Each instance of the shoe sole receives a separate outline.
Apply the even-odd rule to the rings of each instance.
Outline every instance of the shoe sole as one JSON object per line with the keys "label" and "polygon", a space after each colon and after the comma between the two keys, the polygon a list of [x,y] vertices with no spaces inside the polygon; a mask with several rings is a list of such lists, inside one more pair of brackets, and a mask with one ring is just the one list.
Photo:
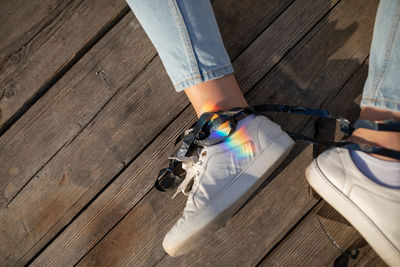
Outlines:
{"label": "shoe sole", "polygon": [[400,262],[400,253],[390,241],[379,229],[367,215],[349,198],[339,190],[336,186],[331,183],[323,173],[318,166],[316,159],[307,167],[305,174],[308,182],[314,190],[354,226],[354,227],[365,239],[383,260],[390,266],[399,266]]}
{"label": "shoe sole", "polygon": [[[234,203],[224,210],[218,211],[218,215],[213,218],[211,217],[197,232],[193,233],[185,240],[181,242],[172,244],[164,241],[163,244],[164,249],[170,256],[174,257],[179,256],[193,249],[203,243],[229,220],[249,198],[256,190],[281,163],[287,156],[294,145],[294,141],[285,133],[283,133],[251,163],[244,173],[239,177],[215,199],[212,202],[219,202],[219,206],[225,206],[223,202]],[[241,189],[249,187],[249,183],[252,183],[251,178],[256,182],[245,192],[244,192],[240,198],[235,201],[233,199]],[[203,215],[207,213],[207,208],[197,215],[197,217],[204,216],[210,216],[209,214]],[[271,151],[275,151],[277,153],[271,153]],[[265,166],[267,166],[267,171],[265,171]],[[258,176],[260,178],[253,179]]]}

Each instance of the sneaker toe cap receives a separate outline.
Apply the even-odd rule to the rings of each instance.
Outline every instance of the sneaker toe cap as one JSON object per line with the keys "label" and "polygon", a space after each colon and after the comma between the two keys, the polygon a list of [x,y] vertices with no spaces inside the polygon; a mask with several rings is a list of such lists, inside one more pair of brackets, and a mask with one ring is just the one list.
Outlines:
{"label": "sneaker toe cap", "polygon": [[173,235],[170,230],[165,236],[162,243],[163,248],[170,256],[175,257],[179,255],[177,254],[176,253],[176,249],[174,249],[174,243],[175,243],[173,239]]}
{"label": "sneaker toe cap", "polygon": [[174,226],[168,231],[163,240],[162,245],[164,249],[170,256],[175,257],[179,256],[185,253],[186,251],[185,247],[182,245],[187,241],[183,238],[189,234],[185,223],[184,218],[180,218]]}

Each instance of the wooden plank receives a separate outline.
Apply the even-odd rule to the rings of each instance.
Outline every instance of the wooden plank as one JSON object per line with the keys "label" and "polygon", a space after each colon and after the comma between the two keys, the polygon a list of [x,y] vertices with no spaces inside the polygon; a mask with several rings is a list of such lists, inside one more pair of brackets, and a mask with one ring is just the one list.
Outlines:
{"label": "wooden plank", "polygon": [[[349,261],[350,266],[356,265],[369,266],[381,266],[385,264],[368,245],[362,242],[357,242],[362,238],[354,228],[339,214],[325,202],[321,201],[302,221],[272,252],[266,256],[260,264],[262,266],[287,266],[292,265],[315,266],[333,266],[334,262],[341,254],[328,239],[319,225],[317,217],[320,219],[324,226],[343,250],[351,249],[359,249],[360,253],[356,260]],[[357,71],[346,84],[346,85],[332,101],[327,101],[329,110],[336,113],[341,114],[352,120],[356,119],[359,113],[359,104],[363,88],[368,72],[368,64],[364,63]],[[321,138],[327,139],[329,132],[329,128],[325,126],[321,133]],[[339,130],[336,133],[336,139],[339,139]],[[360,243],[361,247],[355,247],[356,243]]]}
{"label": "wooden plank", "polygon": [[[88,58],[85,64],[95,64],[89,69],[84,63],[73,69],[58,84],[58,89],[51,90],[38,101],[37,109],[33,106],[31,115],[23,116],[20,126],[14,128],[29,140],[33,139],[24,129],[28,121],[34,121],[33,128],[43,123],[43,129],[30,133],[43,143],[39,146],[44,150],[58,150],[57,154],[41,166],[36,162],[30,163],[41,167],[38,173],[33,172],[34,178],[18,194],[18,186],[8,186],[8,190],[14,193],[14,197],[7,207],[0,210],[2,228],[8,230],[0,234],[0,240],[8,240],[13,237],[11,242],[1,248],[2,256],[8,264],[25,263],[60,230],[104,187],[112,180],[114,176],[139,153],[153,137],[189,103],[183,94],[176,95],[158,57],[151,63],[134,82],[130,82],[133,78],[132,64],[136,64],[137,56],[130,53],[144,53],[143,47],[151,50],[150,44],[134,44],[141,48],[136,51],[131,48],[132,41],[146,39],[143,35],[135,36],[125,28],[137,28],[137,24],[124,20],[125,25],[118,26],[111,31],[117,37],[111,37],[104,42],[106,48],[93,49],[93,58]],[[20,156],[27,147],[20,146],[19,152],[15,153],[15,147],[22,142],[8,136],[11,140],[10,152]],[[13,168],[11,174],[18,174],[19,168],[24,168],[32,157],[30,152],[25,160]],[[262,20],[273,20],[275,15],[259,11],[256,21]],[[103,96],[90,79],[95,80],[110,91]],[[66,92],[64,86],[70,82],[75,84],[74,88]],[[98,60],[103,60],[102,50],[109,58],[99,65]],[[79,104],[73,105],[67,101],[66,95]],[[86,107],[82,104],[95,101],[95,105]],[[63,131],[67,122],[71,122],[66,134]],[[248,1],[258,5],[262,5],[261,1]],[[51,118],[49,125],[42,118]],[[240,24],[241,27],[251,28],[251,25]],[[61,112],[65,107],[71,114]],[[282,5],[282,1],[275,1],[276,5]],[[82,71],[83,66],[91,71]],[[124,49],[133,50],[128,54]],[[87,91],[81,92],[82,85]],[[79,77],[74,77],[74,73],[79,73]],[[60,133],[59,140],[54,137]],[[37,146],[37,140],[31,147]],[[52,155],[45,152],[45,157]],[[31,202],[32,197],[37,201]]]}
{"label": "wooden plank", "polygon": [[[169,200],[171,194],[162,194],[152,189],[77,265],[151,265],[156,264],[164,266],[179,265],[255,265],[285,234],[317,201],[308,198],[307,184],[304,178],[304,169],[311,160],[311,148],[298,144],[290,157],[272,176],[265,187],[241,211],[210,239],[208,245],[188,255],[177,258],[166,257],[161,246],[162,238],[179,216],[186,200],[182,195],[179,199]],[[371,16],[377,5],[376,0],[360,12],[359,3],[352,1],[342,1],[329,16],[325,19],[297,46],[281,62],[248,96],[252,104],[256,101],[278,103],[283,101],[295,104],[313,102],[313,106],[321,105],[326,100],[335,96],[337,92],[368,55],[369,45],[368,39],[372,32]],[[286,94],[280,94],[283,90],[277,85],[292,82],[294,78],[300,79],[302,76],[307,87],[301,88],[304,93],[293,96]],[[289,123],[286,128],[293,130],[301,129],[307,121],[292,118],[285,120]],[[144,179],[157,171],[151,168],[160,166],[148,165],[146,173],[142,171],[130,179]],[[188,114],[183,114],[171,126],[172,130],[187,121]],[[320,72],[310,72],[310,67],[303,67],[306,63],[317,68]],[[319,47],[325,47],[318,57],[313,57]],[[155,140],[163,148],[162,138]],[[292,72],[289,77],[287,71],[290,63]],[[331,20],[335,21],[339,28],[333,27]],[[349,57],[340,57],[352,54],[351,60],[344,60]],[[315,92],[320,87],[324,88],[324,92]],[[333,78],[325,79],[317,79],[321,76]],[[358,29],[353,28],[355,24],[359,25]],[[135,187],[142,187],[139,183]],[[278,100],[273,99],[280,95]],[[314,97],[313,92],[319,97]]]}
{"label": "wooden plank", "polygon": [[[158,140],[164,140],[163,146],[159,142],[151,148],[147,155],[151,155],[151,157],[145,156],[140,156],[143,160],[137,160],[138,164],[130,165],[128,174],[124,177],[120,177],[91,205],[39,256],[33,264],[38,265],[48,264],[61,265],[79,260],[107,231],[128,211],[139,201],[144,194],[150,190],[153,184],[153,178],[158,170],[162,165],[156,160],[161,158],[165,160],[165,155],[163,147],[168,147],[171,142],[171,135],[168,133]],[[291,47],[282,45],[288,43],[293,45],[310,29],[302,26],[301,20],[296,24],[291,24],[291,27],[287,26],[287,31],[282,36],[286,38],[276,38],[269,50],[271,54],[284,54],[285,52],[280,48],[283,46],[290,50]],[[316,22],[319,18],[314,14],[306,15],[310,13],[305,8],[314,7],[313,11],[321,16],[329,10],[330,5],[330,1],[325,1],[326,4],[321,6],[314,1],[300,1],[290,8],[288,13],[285,12],[275,23],[285,23],[292,16],[301,10],[306,18],[308,17]],[[180,124],[174,124],[173,129],[182,129],[180,125],[188,125],[193,121],[195,117],[193,113],[188,113],[187,108],[184,117],[186,122],[180,121]],[[262,34],[262,38],[269,38],[269,31],[268,29]],[[151,175],[145,172],[139,167],[143,165],[146,167],[146,171],[152,170]],[[118,198],[113,199],[109,199],[110,194],[112,196],[118,195]],[[144,165],[144,163],[151,163],[151,165]],[[119,207],[113,210],[114,205]],[[298,9],[304,5],[304,9]],[[101,212],[98,208],[104,208]],[[254,71],[252,68],[247,71]],[[243,88],[247,91],[250,88]],[[132,120],[131,125],[136,121]],[[158,153],[156,158],[154,153]],[[149,74],[155,77],[155,74]]]}
{"label": "wooden plank", "polygon": [[[59,12],[56,16],[46,23],[38,22],[36,16],[41,16],[41,1],[29,1],[28,5],[24,2],[22,7],[12,9],[15,15],[13,19],[18,19],[17,24],[26,15],[25,22],[30,23],[33,17],[32,29],[36,29],[38,23],[43,27],[24,43],[15,39],[15,45],[19,45],[13,54],[9,56],[9,60],[0,62],[0,129],[3,133],[2,127],[7,128],[17,115],[24,112],[36,99],[39,95],[43,94],[52,83],[74,62],[81,57],[84,52],[110,27],[124,14],[129,11],[126,2],[122,0],[112,1],[113,0],[101,1],[90,0],[86,1],[73,1],[68,5],[52,1],[49,7],[54,6]],[[24,31],[26,28],[23,23],[20,30]],[[49,5],[48,1],[44,1],[44,5]],[[38,13],[33,9],[39,7]],[[7,42],[5,46],[14,45]],[[13,1],[7,1],[9,6]],[[31,17],[32,12],[36,15]],[[62,5],[57,7],[58,3]]]}
{"label": "wooden plank", "polygon": [[[294,2],[294,0],[286,0],[279,3],[275,1],[268,1],[264,0],[255,2],[232,0],[216,1],[213,5],[214,11],[222,37],[223,41],[232,61],[234,61],[250,44],[248,40],[256,40],[259,35],[265,31],[284,9]],[[251,25],[251,28],[244,27],[241,25]]]}
{"label": "wooden plank", "polygon": [[14,59],[9,56],[17,51],[26,43],[36,35],[60,13],[72,0],[48,1],[27,1],[15,0],[13,1],[4,1],[0,2],[0,38],[2,41],[0,44],[0,63],[7,59],[13,61]]}
{"label": "wooden plank", "polygon": [[320,221],[324,228],[334,239],[341,249],[345,251],[358,249],[359,253],[357,259],[349,261],[347,266],[386,266],[384,263],[363,239],[357,231],[338,213],[325,201],[321,201],[306,218],[302,221],[300,225],[294,229],[293,233],[266,258],[261,262],[259,266],[289,266],[292,264],[298,266],[334,266],[334,263],[340,261],[341,252],[334,246],[325,233],[323,229],[319,224]]}
{"label": "wooden plank", "polygon": [[[140,72],[156,54],[150,42],[131,13],[103,40],[93,49],[58,83],[46,94],[8,131],[0,139],[0,190],[1,194],[0,203],[4,206],[8,204],[25,184],[66,144],[74,138],[118,90],[122,87],[126,87]],[[137,49],[132,49],[132,46],[137,46]]]}
{"label": "wooden plank", "polygon": [[[0,235],[0,261],[13,265],[29,260],[68,220],[59,221],[70,206],[73,206],[77,198],[68,203],[68,199],[59,199],[59,194],[64,193],[70,197],[75,196],[75,192],[79,192],[81,197],[90,186],[90,182],[98,182],[96,164],[79,165],[79,160],[83,158],[90,159],[90,150],[86,151],[90,142],[98,142],[92,145],[102,150],[107,150],[109,158],[101,159],[115,163],[115,157],[111,145],[103,143],[101,133],[89,142],[82,142],[81,148],[76,150],[76,154],[67,161],[63,156],[73,153],[71,140],[77,141],[75,137],[108,102],[110,98],[118,92],[126,90],[131,80],[135,78],[157,53],[137,21],[133,19],[133,14],[129,14],[108,34],[58,83],[31,108],[21,120],[0,139],[1,177],[2,186],[6,186],[2,196],[8,202],[17,193],[22,183],[29,181],[30,176],[35,175],[30,184],[23,190],[24,194],[20,196],[0,210],[0,224],[3,231]],[[43,169],[38,173],[34,173],[41,169],[43,160],[52,162],[48,151],[59,152],[62,147],[65,154],[59,155],[59,165]],[[103,123],[108,123],[107,127],[117,127],[112,116]],[[125,105],[125,111],[128,115],[133,108]],[[119,160],[117,169],[124,165]],[[79,172],[78,176],[69,176],[75,172]],[[58,230],[52,228],[54,224],[58,224]],[[63,188],[64,182],[70,188]],[[57,180],[53,172],[58,172]],[[130,95],[136,95],[131,90]],[[72,211],[69,220],[74,215]],[[43,187],[34,188],[39,185]],[[84,197],[80,200],[85,201]]]}
{"label": "wooden plank", "polygon": [[[262,78],[271,68],[271,67],[280,61],[282,57],[292,46],[291,42],[276,42],[277,38],[282,39],[290,38],[287,32],[291,33],[293,30],[293,25],[299,24],[299,30],[298,34],[301,36],[306,32],[312,28],[317,20],[321,19],[326,12],[327,7],[331,8],[339,1],[317,1],[317,3],[304,2],[302,6],[295,2],[294,5],[299,10],[290,14],[290,16],[282,16],[278,18],[276,22],[271,25],[262,35],[253,42],[250,49],[245,50],[235,63],[235,71],[242,74],[237,77],[238,81],[242,88],[250,87]],[[255,69],[251,72],[245,70],[250,69],[248,68]],[[269,52],[272,49],[274,53]]]}

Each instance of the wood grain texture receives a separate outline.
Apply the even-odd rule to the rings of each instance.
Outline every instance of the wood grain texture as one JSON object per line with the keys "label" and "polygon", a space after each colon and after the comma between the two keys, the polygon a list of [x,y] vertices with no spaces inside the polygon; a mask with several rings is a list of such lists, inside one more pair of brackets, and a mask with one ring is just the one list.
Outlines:
{"label": "wood grain texture", "polygon": [[[110,32],[102,42],[105,46],[94,48],[92,56],[75,67],[53,88],[32,107],[31,117],[23,116],[20,129],[16,125],[7,132],[10,155],[20,143],[13,140],[10,131],[14,129],[32,142],[32,134],[37,141],[19,146],[20,151],[39,145],[44,153],[39,159],[32,157],[32,153],[38,153],[33,148],[23,161],[15,167],[15,161],[8,161],[8,173],[34,178],[19,192],[22,182],[17,179],[8,178],[9,184],[3,198],[5,203],[12,202],[1,210],[1,225],[8,230],[0,235],[0,240],[8,240],[12,235],[14,240],[6,248],[15,247],[14,251],[1,247],[2,256],[7,264],[24,263],[28,260],[59,231],[123,168],[140,152],[153,137],[189,103],[183,94],[175,94],[170,82],[159,59],[154,59],[143,71],[138,79],[133,81],[136,68],[143,69],[143,65],[138,64],[136,52],[144,57],[151,55],[146,49],[152,49],[147,38],[140,34],[129,32],[130,27],[138,31],[138,25],[125,19]],[[99,92],[92,79],[109,91]],[[24,168],[33,175],[19,174],[19,168]],[[274,15],[260,11],[258,15],[270,17],[272,21]],[[27,125],[41,130],[29,132],[25,129]],[[74,83],[76,87],[68,91],[63,87]],[[83,106],[95,100],[95,105]],[[127,44],[138,46],[137,51]],[[240,24],[241,27],[251,27],[251,25]],[[37,169],[27,167],[28,163]],[[276,1],[276,5],[281,5],[281,1]],[[34,121],[31,126],[26,121]],[[72,99],[76,104],[66,101]],[[71,98],[65,99],[64,93]],[[15,186],[11,182],[20,183]],[[87,91],[82,91],[81,85]],[[138,40],[145,43],[138,44]],[[131,50],[128,54],[125,49]]]}
{"label": "wood grain texture", "polygon": [[[156,145],[146,149],[143,155],[136,159],[139,163],[131,165],[126,171],[128,174],[120,177],[86,210],[41,254],[33,264],[39,266],[45,264],[49,264],[63,265],[70,261],[74,262],[80,258],[87,251],[116,223],[121,219],[124,214],[130,210],[153,185],[153,180],[157,172],[165,162],[165,152],[163,147],[168,147],[171,143],[171,137],[169,132],[163,135],[161,141],[155,141]],[[287,38],[283,40],[276,37],[274,44],[278,43],[288,43],[295,44],[307,30],[308,25],[304,28],[298,27],[301,24],[293,25],[286,34]],[[186,109],[184,113],[185,122],[179,121],[184,125],[188,125],[194,121],[195,117],[190,108],[190,112]],[[295,11],[298,6],[291,7],[288,14],[285,12],[277,23],[281,23]],[[152,173],[148,174],[138,167],[143,165],[149,155],[152,157],[147,159],[147,163],[145,171],[151,170]],[[269,51],[276,54],[283,51],[276,51],[274,45]],[[327,1],[327,5],[321,7],[326,13],[330,6]],[[171,129],[182,129],[180,124],[175,124]],[[157,159],[164,159],[162,164],[158,163],[155,165],[157,161],[152,159],[154,157]],[[117,194],[113,192],[118,192],[118,198],[109,199],[109,197]],[[267,34],[263,33],[261,38],[268,38]],[[111,206],[117,206],[119,209],[112,209]],[[251,72],[255,70],[250,68],[246,70]],[[315,22],[319,19],[312,16]],[[256,52],[251,46],[247,49],[252,49]],[[246,92],[250,88],[244,88]],[[321,12],[321,10],[317,10],[314,12]],[[174,136],[180,132],[176,131]]]}
{"label": "wood grain texture", "polygon": [[334,239],[340,248],[344,251],[357,249],[359,253],[356,260],[350,259],[347,266],[386,266],[355,229],[338,213],[325,201],[321,201],[305,219],[295,229],[287,239],[282,243],[266,258],[258,266],[334,266],[334,262],[340,260],[341,253],[331,242],[324,232],[323,228],[319,225],[319,220],[324,228]]}
{"label": "wood grain texture", "polygon": [[[13,7],[13,1],[3,1],[6,6],[11,4],[10,17],[12,27],[5,26],[14,33],[8,35],[11,39],[4,44],[6,51],[11,52],[12,50],[6,48],[12,46],[18,46],[14,53],[8,56],[10,60],[0,61],[0,129],[17,113],[32,101],[39,94],[43,94],[47,86],[52,83],[54,78],[71,62],[80,57],[85,51],[85,46],[89,45],[97,36],[102,35],[104,30],[122,13],[127,12],[126,2],[122,0],[94,1],[96,0],[80,1],[76,0],[67,5],[60,1],[43,1],[30,1],[25,8],[25,1],[17,1],[21,6],[17,8]],[[51,20],[46,22],[40,19],[48,9],[55,9],[54,12],[59,11]],[[30,34],[30,38],[18,38],[19,35],[26,35],[18,31],[13,31],[16,27],[20,28],[18,23],[24,19],[25,22],[21,22],[21,31],[29,33],[30,27],[36,34]],[[31,17],[33,24],[29,25]],[[8,13],[6,8],[3,12]]]}
{"label": "wood grain texture", "polygon": [[12,57],[11,55],[18,51],[23,45],[27,43],[33,38],[62,11],[73,1],[70,0],[46,1],[31,1],[16,0],[12,1],[0,1],[0,38],[2,41],[0,44],[0,63],[5,60],[14,61],[17,59],[15,55]]}
{"label": "wood grain texture", "polygon": [[[256,1],[222,0],[218,0],[213,3],[213,8],[226,50],[229,54],[232,61],[236,59],[250,44],[248,40],[256,40],[262,32],[264,35],[266,29],[270,28],[271,24],[276,19],[281,19],[280,13],[281,13],[290,5],[294,2],[294,0],[274,1],[262,0]],[[252,25],[248,28],[242,26],[244,25]]]}
{"label": "wood grain texture", "polygon": [[[164,254],[161,245],[162,238],[179,216],[186,200],[183,196],[173,200],[168,199],[172,194],[162,194],[154,190],[150,191],[80,262],[80,266],[95,265],[148,265],[157,264],[163,266],[177,265],[181,266],[192,265],[238,265],[253,266],[277,243],[317,201],[308,197],[307,190],[308,186],[304,178],[304,169],[311,160],[311,146],[297,145],[292,154],[264,185],[263,189],[231,220],[210,239],[208,245],[194,252],[178,258],[170,258]],[[368,55],[370,38],[372,33],[372,25],[371,14],[376,10],[377,2],[373,2],[360,12],[359,2],[343,1],[302,40],[247,96],[251,103],[258,101],[262,103],[279,103],[283,101],[293,104],[308,104],[312,101],[313,106],[319,106],[335,96],[353,73],[357,70]],[[285,118],[285,128],[294,131],[302,129],[308,120],[292,118]],[[184,114],[185,117],[178,117],[170,127],[175,128],[186,121],[190,114]],[[288,93],[282,94],[281,84],[291,86]],[[301,89],[292,79],[296,79],[303,82]],[[276,116],[277,121],[283,121],[283,116]],[[318,72],[311,72],[310,68],[318,68]],[[325,47],[322,51],[317,50],[321,47]],[[152,171],[149,164],[148,172]],[[309,126],[305,131],[311,131]],[[316,53],[320,57],[313,57]],[[334,21],[334,26],[329,22]],[[333,27],[340,24],[339,28]]]}
{"label": "wood grain texture", "polygon": [[[2,229],[6,229],[0,235],[0,260],[10,265],[27,261],[64,225],[71,219],[76,210],[69,210],[81,196],[81,201],[90,200],[90,194],[85,198],[85,191],[90,188],[90,184],[98,182],[102,174],[96,164],[88,164],[88,160],[94,159],[91,154],[90,147],[96,147],[101,151],[107,151],[96,159],[116,163],[112,144],[104,143],[101,132],[88,141],[81,141],[79,149],[74,152],[71,145],[79,140],[74,136],[83,131],[94,116],[104,113],[102,109],[117,92],[123,91],[127,94],[135,95],[126,88],[156,54],[150,42],[131,13],[124,19],[59,82],[30,109],[0,140],[1,183],[4,189],[2,198],[5,204],[0,210],[0,224]],[[112,117],[103,121],[105,132],[108,127],[118,127]],[[121,106],[128,115],[133,108],[129,106]],[[31,182],[17,195],[19,189],[27,180]],[[118,160],[116,171],[123,166],[122,160]],[[68,161],[65,156],[75,153]],[[85,205],[81,202],[76,209]],[[60,198],[64,193],[67,199]],[[56,160],[59,165],[53,165]],[[13,196],[11,203],[7,204]],[[101,157],[105,154],[108,158]]]}
{"label": "wood grain texture", "polygon": [[[287,51],[293,47],[293,42],[297,42],[303,36],[315,25],[316,21],[320,20],[326,13],[331,8],[339,1],[331,1],[295,1],[290,7],[290,12],[285,12],[280,16],[253,42],[249,48],[244,51],[235,63],[235,70],[243,75],[237,77],[238,81],[242,88],[246,88],[254,84],[264,76],[268,72],[271,67],[279,62]],[[255,70],[251,72],[245,70],[250,68]],[[281,40],[279,43],[275,40]]]}
{"label": "wood grain texture", "polygon": [[65,76],[45,95],[10,129],[0,139],[0,160],[1,202],[3,207],[9,203],[19,191],[59,150],[76,136],[121,87],[126,87],[142,70],[156,54],[150,42],[136,20],[133,20],[133,16],[129,15],[108,35],[95,47]]}

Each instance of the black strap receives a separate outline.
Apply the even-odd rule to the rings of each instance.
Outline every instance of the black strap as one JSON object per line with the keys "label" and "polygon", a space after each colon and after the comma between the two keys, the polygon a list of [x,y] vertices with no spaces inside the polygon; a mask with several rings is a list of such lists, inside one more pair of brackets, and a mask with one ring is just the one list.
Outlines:
{"label": "black strap", "polygon": [[[320,117],[321,118],[334,119],[339,122],[341,130],[345,135],[345,138],[349,137],[356,129],[362,128],[380,131],[391,131],[400,132],[400,121],[391,120],[385,120],[379,123],[366,120],[357,120],[353,123],[341,116],[330,112],[324,109],[316,109],[299,106],[279,105],[266,104],[264,105],[255,105],[244,108],[236,108],[226,111],[216,111],[203,113],[198,120],[198,121],[176,139],[175,146],[182,140],[182,144],[177,153],[177,157],[187,156],[189,152],[193,150],[195,146],[203,147],[204,146],[209,146],[224,142],[236,129],[238,118],[242,117],[248,114],[261,114],[265,112],[280,112]],[[312,144],[334,147],[339,147],[351,150],[357,150],[381,155],[397,159],[400,159],[400,151],[346,141],[341,141],[337,142],[316,140],[313,138],[297,134],[287,133],[295,140]],[[169,167],[165,168],[160,171],[155,184],[156,188],[161,191],[165,191],[176,188],[182,182],[183,177],[175,173],[176,165],[181,164],[174,160],[170,160]],[[218,129],[224,122],[228,122],[230,129],[227,135],[216,138],[209,138],[210,134]]]}
{"label": "black strap", "polygon": [[373,130],[382,131],[392,131],[399,132],[400,130],[400,124],[399,122],[392,119],[386,120],[383,121],[383,123],[379,123],[371,121],[365,120],[360,120],[360,119],[355,122],[353,126],[355,129],[362,128]]}

